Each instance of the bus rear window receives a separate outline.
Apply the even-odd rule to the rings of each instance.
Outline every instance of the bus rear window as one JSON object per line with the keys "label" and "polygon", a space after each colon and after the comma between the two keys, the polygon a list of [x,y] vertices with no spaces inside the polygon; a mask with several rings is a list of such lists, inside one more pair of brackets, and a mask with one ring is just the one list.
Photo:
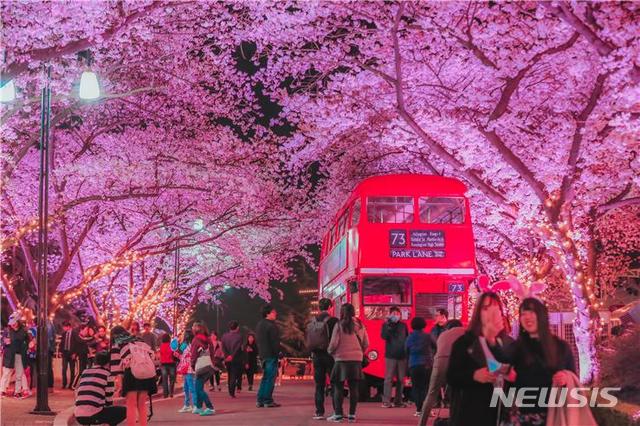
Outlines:
{"label": "bus rear window", "polygon": [[369,223],[412,223],[414,219],[414,212],[413,197],[367,197],[367,217]]}
{"label": "bus rear window", "polygon": [[419,215],[421,223],[452,224],[460,224],[464,223],[465,210],[464,209],[464,199],[451,197],[419,197]]}
{"label": "bus rear window", "polygon": [[367,277],[363,279],[362,288],[364,305],[411,305],[411,279],[408,277],[393,277],[385,276],[383,277]]}

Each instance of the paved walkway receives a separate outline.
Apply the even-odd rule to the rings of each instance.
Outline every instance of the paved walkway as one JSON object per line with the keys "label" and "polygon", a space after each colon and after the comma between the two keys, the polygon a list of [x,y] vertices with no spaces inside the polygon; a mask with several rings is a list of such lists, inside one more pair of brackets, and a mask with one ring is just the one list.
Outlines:
{"label": "paved walkway", "polygon": [[[324,421],[315,421],[310,418],[314,412],[313,394],[314,390],[312,381],[283,380],[283,386],[276,387],[274,398],[283,405],[278,408],[259,408],[255,407],[256,391],[248,392],[245,387],[235,400],[229,396],[224,386],[222,392],[214,391],[208,392],[216,410],[216,415],[209,417],[200,417],[189,413],[183,414],[176,412],[182,405],[183,399],[181,394],[169,399],[153,400],[154,415],[150,424],[187,426],[213,424],[227,426],[301,426],[330,424]],[[35,396],[22,400],[10,398],[2,398],[0,402],[0,425],[5,426],[46,426],[54,424],[54,416],[35,416],[28,413],[35,407]],[[381,408],[380,402],[373,403],[359,403],[357,413],[357,424],[365,426],[380,425],[417,425],[418,420],[413,415],[414,407],[389,409]],[[59,384],[54,393],[49,395],[50,408],[59,413],[73,405],[73,392],[68,390],[59,390]],[[331,401],[327,398],[325,405],[327,414],[332,414]],[[348,400],[344,400],[345,413],[348,409]]]}
{"label": "paved walkway", "polygon": [[[15,399],[11,397],[4,397],[0,399],[0,424],[3,426],[38,426],[53,425],[54,421],[54,416],[37,416],[28,413],[35,408],[36,402],[35,394],[31,397],[23,399]],[[49,408],[55,412],[60,412],[73,404],[73,391],[69,390],[61,390],[59,384],[53,393],[49,393]]]}
{"label": "paved walkway", "polygon": [[[283,406],[278,408],[259,408],[255,407],[256,397],[256,391],[247,391],[243,389],[236,399],[232,399],[225,390],[221,392],[216,391],[208,392],[216,410],[216,415],[209,417],[202,417],[187,413],[177,413],[178,409],[182,407],[182,396],[177,396],[170,400],[153,401],[154,415],[150,424],[175,425],[187,426],[192,425],[206,425],[210,424],[236,426],[286,426],[329,425],[326,421],[311,420],[314,410],[313,396],[314,392],[313,383],[309,381],[283,381],[283,386],[276,387],[273,398]],[[414,409],[410,408],[403,408],[387,409],[381,408],[380,403],[360,403],[358,407],[357,415],[358,419],[357,424],[365,426],[376,425],[417,425],[418,419],[413,417]],[[333,412],[328,399],[325,403],[327,414]],[[345,400],[344,406],[346,411],[349,402]]]}

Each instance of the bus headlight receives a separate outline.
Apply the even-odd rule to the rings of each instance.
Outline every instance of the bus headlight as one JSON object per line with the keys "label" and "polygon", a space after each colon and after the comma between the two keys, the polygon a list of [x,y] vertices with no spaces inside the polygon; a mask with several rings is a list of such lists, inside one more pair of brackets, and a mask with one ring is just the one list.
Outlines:
{"label": "bus headlight", "polygon": [[378,352],[374,350],[368,352],[367,356],[370,361],[374,361],[378,359]]}

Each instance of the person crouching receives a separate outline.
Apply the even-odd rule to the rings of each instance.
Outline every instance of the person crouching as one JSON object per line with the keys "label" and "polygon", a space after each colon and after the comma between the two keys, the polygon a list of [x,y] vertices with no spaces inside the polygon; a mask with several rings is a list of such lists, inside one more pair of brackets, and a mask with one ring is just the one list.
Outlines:
{"label": "person crouching", "polygon": [[117,425],[125,420],[126,416],[126,407],[113,406],[114,379],[110,372],[109,367],[110,358],[109,353],[104,351],[96,354],[94,363],[92,367],[86,369],[81,373],[76,390],[76,394],[74,414],[78,423],[82,425],[86,425],[107,424],[111,426]]}

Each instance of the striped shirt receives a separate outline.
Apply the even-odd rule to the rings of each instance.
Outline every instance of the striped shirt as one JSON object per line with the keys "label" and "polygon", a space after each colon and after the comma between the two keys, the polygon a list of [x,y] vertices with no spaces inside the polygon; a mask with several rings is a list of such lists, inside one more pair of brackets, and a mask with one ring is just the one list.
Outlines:
{"label": "striped shirt", "polygon": [[114,389],[114,382],[113,377],[107,368],[99,366],[85,369],[80,377],[78,386],[76,390],[76,397],[74,413],[75,417],[90,417],[100,412],[106,406],[112,406]]}
{"label": "striped shirt", "polygon": [[110,354],[110,370],[113,375],[118,375],[123,373],[121,362],[121,356],[120,349],[119,345],[114,342],[111,347]]}

